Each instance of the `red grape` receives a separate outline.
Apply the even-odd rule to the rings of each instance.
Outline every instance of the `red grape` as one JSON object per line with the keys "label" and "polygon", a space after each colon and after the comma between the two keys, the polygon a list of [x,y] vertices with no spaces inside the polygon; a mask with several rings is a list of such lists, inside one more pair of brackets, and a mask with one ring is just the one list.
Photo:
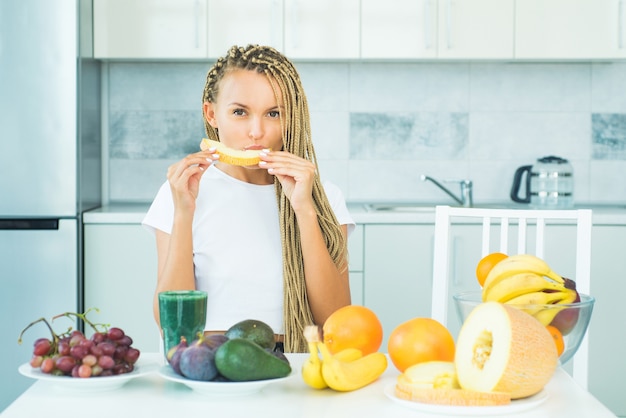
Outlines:
{"label": "red grape", "polygon": [[125,334],[123,330],[119,328],[113,327],[108,330],[108,337],[112,340],[118,340],[122,338]]}
{"label": "red grape", "polygon": [[103,369],[105,370],[113,368],[115,364],[115,362],[112,357],[107,355],[102,355],[98,360],[98,365]]}
{"label": "red grape", "polygon": [[76,364],[76,360],[73,357],[69,356],[60,356],[56,361],[56,368],[60,370],[65,373],[69,373]]}
{"label": "red grape", "polygon": [[54,370],[55,366],[55,361],[51,358],[47,358],[43,359],[41,366],[41,371],[44,373],[50,373]]}
{"label": "red grape", "polygon": [[90,366],[83,364],[78,367],[78,377],[85,378],[87,378],[91,376],[92,374],[92,369]]}
{"label": "red grape", "polygon": [[33,355],[34,354],[39,356],[43,356],[48,354],[52,346],[52,345],[51,341],[45,338],[38,338],[34,343]]}

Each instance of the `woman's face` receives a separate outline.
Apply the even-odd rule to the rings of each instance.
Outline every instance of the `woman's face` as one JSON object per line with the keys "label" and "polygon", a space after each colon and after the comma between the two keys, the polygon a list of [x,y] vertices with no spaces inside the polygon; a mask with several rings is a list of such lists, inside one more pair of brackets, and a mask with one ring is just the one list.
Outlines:
{"label": "woman's face", "polygon": [[283,148],[280,112],[284,109],[276,100],[272,87],[266,75],[249,70],[237,69],[226,73],[220,82],[218,93],[215,103],[204,103],[205,116],[212,127],[218,128],[220,141],[230,148],[241,150],[248,149],[261,149],[268,148],[274,150],[279,150]]}

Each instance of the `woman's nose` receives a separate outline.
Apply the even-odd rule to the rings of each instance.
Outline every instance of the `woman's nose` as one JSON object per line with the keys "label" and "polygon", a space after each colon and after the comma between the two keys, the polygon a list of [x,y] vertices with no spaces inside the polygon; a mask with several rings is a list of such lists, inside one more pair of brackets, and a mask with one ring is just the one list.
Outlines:
{"label": "woman's nose", "polygon": [[253,118],[251,121],[249,131],[249,136],[250,138],[255,140],[259,139],[263,136],[264,130],[263,123],[261,119],[259,118]]}

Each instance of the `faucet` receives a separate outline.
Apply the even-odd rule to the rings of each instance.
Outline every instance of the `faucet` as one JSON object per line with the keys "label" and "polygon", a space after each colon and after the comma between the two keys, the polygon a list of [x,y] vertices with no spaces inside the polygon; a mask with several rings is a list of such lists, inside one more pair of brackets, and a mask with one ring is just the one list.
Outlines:
{"label": "faucet", "polygon": [[461,192],[461,198],[458,197],[447,188],[441,184],[441,183],[429,176],[422,174],[421,177],[421,181],[430,181],[433,183],[447,194],[463,207],[473,207],[473,184],[471,180],[446,180],[446,182],[458,182],[460,186]]}

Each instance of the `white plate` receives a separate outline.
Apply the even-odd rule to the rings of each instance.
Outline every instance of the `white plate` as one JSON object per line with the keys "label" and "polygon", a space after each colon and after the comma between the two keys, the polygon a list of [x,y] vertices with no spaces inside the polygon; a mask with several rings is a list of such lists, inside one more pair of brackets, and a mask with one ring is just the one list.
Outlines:
{"label": "white plate", "polygon": [[67,376],[56,376],[41,372],[39,368],[34,368],[28,363],[23,364],[18,368],[18,372],[27,377],[52,383],[57,387],[64,390],[79,391],[83,392],[112,390],[119,388],[129,381],[138,377],[146,375],[157,370],[159,364],[148,361],[144,361],[140,358],[137,362],[133,371],[129,373],[119,375],[102,377],[78,378]]}
{"label": "white plate", "polygon": [[224,382],[200,381],[189,379],[175,373],[173,369],[168,365],[164,365],[159,370],[159,374],[164,378],[170,381],[181,383],[185,385],[200,394],[213,396],[238,395],[238,396],[256,393],[269,385],[284,381],[288,379],[294,375],[294,371],[288,376],[281,378],[254,381],[238,382]]}
{"label": "white plate", "polygon": [[413,401],[398,398],[395,394],[395,382],[385,387],[384,393],[389,398],[395,402],[406,407],[427,413],[466,416],[486,416],[510,414],[528,410],[536,407],[548,398],[548,393],[544,390],[530,397],[511,401],[509,405],[495,406],[454,406],[429,404]]}

